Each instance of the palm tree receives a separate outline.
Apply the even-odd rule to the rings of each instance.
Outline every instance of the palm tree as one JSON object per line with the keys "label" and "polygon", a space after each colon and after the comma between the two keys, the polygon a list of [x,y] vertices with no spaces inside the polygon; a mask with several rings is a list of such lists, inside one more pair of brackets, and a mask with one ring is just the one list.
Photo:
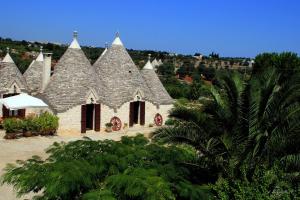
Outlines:
{"label": "palm tree", "polygon": [[179,106],[172,110],[170,116],[176,120],[176,125],[173,127],[167,127],[157,130],[154,134],[154,139],[165,142],[186,143],[195,147],[199,153],[199,166],[204,169],[211,169],[211,174],[205,173],[214,180],[217,178],[218,173],[229,173],[226,169],[232,164],[230,158],[234,158],[237,153],[235,147],[239,143],[240,135],[235,135],[235,130],[238,124],[237,122],[239,118],[241,98],[243,97],[243,93],[247,87],[246,83],[238,73],[233,73],[221,77],[218,86],[212,86],[210,89],[211,96],[213,101],[206,103],[204,107],[198,109],[181,106]]}
{"label": "palm tree", "polygon": [[284,72],[271,68],[269,68],[262,73],[253,75],[249,80],[244,80],[241,76],[236,73],[226,75],[221,77],[218,86],[211,86],[211,90],[212,103],[205,104],[201,110],[197,110],[186,107],[177,107],[171,111],[170,116],[176,119],[176,125],[172,127],[161,128],[155,132],[154,139],[166,142],[187,143],[195,147],[199,153],[199,161],[201,165],[208,165],[214,169],[213,173],[218,173],[222,176],[230,176],[232,172],[238,173],[239,167],[245,162],[252,173],[257,165],[262,164],[272,165],[275,161],[280,160],[283,165],[287,168],[300,171],[300,139],[299,135],[300,121],[300,108],[299,104],[300,94],[300,77],[298,72],[291,75],[288,80],[283,81]]}

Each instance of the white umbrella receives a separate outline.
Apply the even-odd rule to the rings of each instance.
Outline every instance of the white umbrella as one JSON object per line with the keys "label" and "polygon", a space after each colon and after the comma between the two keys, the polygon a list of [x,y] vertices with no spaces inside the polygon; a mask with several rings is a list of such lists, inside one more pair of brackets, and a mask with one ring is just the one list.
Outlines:
{"label": "white umbrella", "polygon": [[7,108],[11,110],[25,109],[28,108],[43,108],[48,107],[48,105],[42,101],[42,100],[29,95],[24,93],[21,94],[1,99],[0,100],[0,104],[2,104]]}

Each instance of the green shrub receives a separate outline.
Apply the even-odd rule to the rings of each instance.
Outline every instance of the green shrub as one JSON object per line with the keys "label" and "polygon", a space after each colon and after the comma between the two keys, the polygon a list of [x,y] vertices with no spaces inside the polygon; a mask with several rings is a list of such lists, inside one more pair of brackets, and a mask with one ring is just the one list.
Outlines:
{"label": "green shrub", "polygon": [[175,121],[172,119],[170,118],[166,120],[165,125],[170,125],[168,126],[174,125]]}
{"label": "green shrub", "polygon": [[109,128],[113,126],[113,124],[109,122],[110,123],[106,123],[105,125],[108,129]]}
{"label": "green shrub", "polygon": [[23,131],[24,132],[31,132],[46,135],[50,134],[54,134],[58,128],[58,117],[54,115],[47,112],[46,112],[39,115],[41,116],[35,117],[29,117],[24,119],[10,118],[4,120],[3,126],[7,134],[8,133],[15,133]]}
{"label": "green shrub", "polygon": [[39,128],[39,132],[42,134],[51,134],[55,133],[58,128],[59,124],[59,118],[56,116],[47,112],[44,112],[46,113],[42,113],[36,120],[34,120],[35,125]]}
{"label": "green shrub", "polygon": [[22,131],[23,129],[23,121],[19,119],[15,118],[9,118],[5,119],[3,123],[3,127],[7,134],[8,133],[17,133]]}
{"label": "green shrub", "polygon": [[26,131],[31,132],[39,132],[40,128],[38,124],[37,123],[37,117],[27,117],[29,118],[25,118],[23,121],[23,131],[28,132]]}
{"label": "green shrub", "polygon": [[255,169],[254,174],[251,180],[248,180],[244,174],[244,178],[239,179],[225,178],[219,178],[215,184],[210,186],[217,199],[226,200],[234,199],[239,200],[258,200],[262,199],[267,200],[286,200],[295,199],[299,194],[299,189],[293,188],[292,184],[288,180],[286,174],[276,166],[271,169],[266,169],[266,166],[260,166]]}
{"label": "green shrub", "polygon": [[45,160],[35,156],[26,161],[20,161],[15,165],[8,165],[5,169],[5,173],[2,177],[1,182],[10,184],[14,186],[18,195],[22,195],[32,192],[36,195],[39,195],[39,199],[82,199],[86,200],[103,199],[127,199],[138,200],[142,199],[147,200],[172,200],[176,199],[187,200],[209,199],[202,188],[194,184],[191,172],[184,163],[190,163],[194,161],[196,155],[194,151],[187,147],[178,147],[171,145],[160,145],[152,143],[142,135],[134,137],[124,137],[119,141],[106,140],[102,141],[96,141],[88,139],[75,141],[68,143],[54,143],[47,151],[49,158]]}

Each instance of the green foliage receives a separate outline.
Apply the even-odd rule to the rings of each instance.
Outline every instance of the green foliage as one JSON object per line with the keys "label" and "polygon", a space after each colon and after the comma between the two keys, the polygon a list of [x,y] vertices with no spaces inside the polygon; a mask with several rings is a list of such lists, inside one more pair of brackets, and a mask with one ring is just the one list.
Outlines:
{"label": "green foliage", "polygon": [[175,68],[173,64],[169,63],[164,63],[166,64],[161,65],[157,68],[157,72],[158,74],[163,76],[166,77],[171,77],[175,75],[174,70],[175,72]]}
{"label": "green foliage", "polygon": [[94,190],[92,191],[91,191],[87,193],[82,196],[82,200],[116,200],[116,199],[113,194],[110,190]]}
{"label": "green foliage", "polygon": [[113,126],[113,124],[109,122],[110,123],[106,123],[105,125],[108,129],[109,128]]}
{"label": "green foliage", "polygon": [[201,92],[202,84],[200,83],[198,83],[194,81],[190,87],[189,95],[189,99],[192,100],[198,100],[202,94]]}
{"label": "green foliage", "polygon": [[[276,65],[270,66],[261,62],[265,69],[258,72],[254,71],[250,78],[241,76],[238,72],[219,74],[217,83],[210,88],[210,96],[213,100],[205,102],[203,107],[195,108],[187,104],[179,105],[173,109],[170,115],[176,121],[175,126],[161,128],[154,133],[154,140],[165,143],[188,144],[196,148],[198,153],[198,159],[193,167],[198,173],[197,178],[205,183],[217,183],[216,191],[220,192],[218,198],[231,199],[242,199],[248,195],[250,199],[294,199],[290,194],[294,192],[295,196],[299,197],[298,188],[300,184],[299,172],[300,168],[300,140],[298,136],[300,129],[300,109],[299,105],[300,93],[300,70],[299,58],[292,54],[275,55]],[[273,195],[269,185],[280,184]],[[267,182],[275,179],[266,175],[271,173],[279,179],[274,182]],[[280,173],[276,170],[272,172],[273,167],[279,163]],[[249,194],[261,191],[257,196]],[[266,183],[259,183],[260,177]],[[294,191],[289,190],[292,184]],[[281,179],[288,176],[287,180]],[[265,167],[264,172],[261,166]],[[256,173],[266,173],[261,175]]]}
{"label": "green foliage", "polygon": [[207,190],[195,184],[185,163],[192,163],[195,159],[196,153],[191,148],[170,146],[162,146],[152,143],[140,135],[135,137],[122,137],[121,141],[117,142],[108,140],[102,141],[93,141],[89,139],[65,143],[55,143],[46,151],[49,155],[48,159],[42,161],[39,157],[34,157],[26,161],[20,161],[15,165],[8,165],[2,178],[2,183],[7,183],[13,185],[19,196],[31,192],[42,192],[39,199],[139,199],[199,199],[207,197]]}
{"label": "green foliage", "polygon": [[187,98],[189,94],[189,86],[187,84],[183,84],[179,83],[180,84],[173,85],[175,84],[165,85],[165,87],[170,96],[175,99],[184,98],[182,97]]}
{"label": "green foliage", "polygon": [[214,192],[217,199],[228,200],[234,199],[239,200],[251,200],[255,199],[260,200],[260,199],[269,200],[285,200],[296,199],[300,192],[298,188],[294,188],[292,184],[286,179],[285,175],[282,170],[278,169],[278,167],[274,167],[271,169],[265,169],[264,167],[260,167],[255,169],[254,176],[253,174],[252,180],[248,180],[245,178],[241,180],[220,178],[215,185],[211,185],[212,191]]}
{"label": "green foliage", "polygon": [[24,125],[22,120],[15,118],[9,118],[5,119],[3,123],[3,127],[6,132],[6,133],[10,134],[8,133],[17,133],[21,131],[22,131],[23,128],[23,124]]}
{"label": "green foliage", "polygon": [[46,135],[50,134],[54,134],[58,128],[58,117],[54,115],[47,112],[41,114],[37,117],[28,117],[24,119],[9,118],[4,120],[3,126],[6,133],[15,133],[24,131],[28,131]]}
{"label": "green foliage", "polygon": [[169,125],[170,126],[175,124],[175,121],[172,119],[170,118],[166,120],[165,125]]}
{"label": "green foliage", "polygon": [[210,81],[214,79],[216,75],[216,69],[212,67],[207,67],[204,65],[203,65],[200,63],[197,69],[198,74],[202,75],[206,78],[204,79],[210,80]]}

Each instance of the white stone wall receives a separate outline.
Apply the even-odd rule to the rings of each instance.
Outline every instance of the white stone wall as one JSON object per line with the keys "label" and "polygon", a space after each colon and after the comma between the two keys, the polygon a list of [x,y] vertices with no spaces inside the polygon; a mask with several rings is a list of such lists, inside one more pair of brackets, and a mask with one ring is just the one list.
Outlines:
{"label": "white stone wall", "polygon": [[58,133],[71,132],[80,133],[81,129],[81,105],[77,106],[76,106],[62,113],[58,113],[57,115],[59,118],[59,128]]}
{"label": "white stone wall", "polygon": [[[129,126],[129,108],[130,102],[126,102],[128,103],[123,104],[115,113],[113,109],[112,109],[107,106],[103,105],[101,107],[101,127],[104,128],[106,123],[110,122],[111,118],[115,116],[116,116],[121,119],[122,123],[122,127],[126,122]],[[173,105],[162,105],[158,107],[150,102],[146,101],[145,104],[145,126],[149,126],[149,124],[154,124],[154,118],[157,113],[161,114],[163,118],[163,123],[167,120],[169,113],[170,110],[172,109]]]}
{"label": "white stone wall", "polygon": [[[63,113],[58,113],[57,115],[59,118],[59,129],[58,133],[61,134],[61,133],[65,134],[66,132],[75,133],[80,133],[81,129],[81,105],[74,107]],[[126,102],[128,103],[123,104],[120,108],[115,111],[107,106],[102,104],[101,107],[101,131],[105,130],[105,124],[110,122],[111,118],[115,116],[119,118],[122,122],[122,127],[126,122],[129,126],[129,108],[130,102]],[[145,102],[145,126],[149,126],[149,124],[154,124],[154,118],[157,113],[161,114],[163,118],[163,122],[167,121],[169,111],[174,105],[162,105],[158,107],[150,102]],[[30,111],[26,112],[30,114]]]}
{"label": "white stone wall", "polygon": [[168,118],[169,112],[172,109],[173,105],[162,105],[158,106],[158,107],[150,102],[146,102],[145,109],[145,125],[148,126],[150,125],[148,124],[155,124],[154,122],[154,118],[157,113],[159,113],[163,118],[163,125]]}
{"label": "white stone wall", "polygon": [[25,114],[27,116],[34,115],[38,115],[44,112],[54,113],[48,108],[27,108]]}
{"label": "white stone wall", "polygon": [[121,118],[120,119],[122,123],[122,128],[126,122],[128,126],[129,124],[129,107],[130,103],[128,102],[124,104],[120,107],[120,108],[116,110],[116,112],[112,109],[107,106],[102,104],[101,107],[101,127],[104,128],[105,128],[105,124],[110,122],[111,118],[115,116],[119,118]]}

